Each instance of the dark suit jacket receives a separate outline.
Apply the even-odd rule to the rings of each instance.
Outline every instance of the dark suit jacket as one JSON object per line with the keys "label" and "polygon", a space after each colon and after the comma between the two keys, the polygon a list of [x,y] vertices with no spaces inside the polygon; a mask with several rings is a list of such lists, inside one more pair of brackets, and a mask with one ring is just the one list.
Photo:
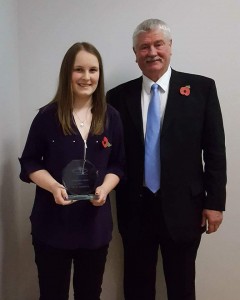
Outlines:
{"label": "dark suit jacket", "polygon": [[[221,211],[225,210],[226,187],[226,166],[225,143],[223,124],[215,83],[212,79],[197,75],[183,73],[172,70],[169,91],[161,135],[161,187],[162,209],[169,232],[176,239],[187,239],[194,238],[202,232],[201,223],[201,213],[204,208]],[[121,181],[116,191],[119,229],[122,235],[135,235],[137,228],[137,221],[134,226],[134,219],[139,219],[141,212],[147,204],[146,200],[142,202],[142,192],[144,168],[144,141],[141,106],[142,76],[140,78],[127,82],[116,87],[107,93],[107,99],[120,113],[124,127],[126,159],[126,179]],[[190,96],[180,94],[180,87],[190,86]]]}

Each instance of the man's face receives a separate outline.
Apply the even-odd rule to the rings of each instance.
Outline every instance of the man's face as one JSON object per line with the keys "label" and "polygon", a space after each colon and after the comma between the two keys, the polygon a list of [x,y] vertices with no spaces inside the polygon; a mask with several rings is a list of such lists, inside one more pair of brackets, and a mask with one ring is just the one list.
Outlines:
{"label": "man's face", "polygon": [[139,34],[136,40],[136,44],[133,50],[136,56],[136,61],[138,64],[144,75],[151,79],[152,81],[156,82],[167,70],[169,65],[172,52],[171,53],[172,40],[166,38],[161,30],[157,29],[155,30],[151,30],[147,32],[143,32]]}

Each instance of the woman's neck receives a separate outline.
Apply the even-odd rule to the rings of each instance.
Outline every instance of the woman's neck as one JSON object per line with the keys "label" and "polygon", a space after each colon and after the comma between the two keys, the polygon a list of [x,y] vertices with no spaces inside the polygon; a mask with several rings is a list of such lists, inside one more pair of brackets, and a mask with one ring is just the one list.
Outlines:
{"label": "woman's neck", "polygon": [[82,110],[88,109],[92,107],[92,97],[87,98],[75,99],[74,100],[73,107],[73,111],[78,111],[84,109]]}

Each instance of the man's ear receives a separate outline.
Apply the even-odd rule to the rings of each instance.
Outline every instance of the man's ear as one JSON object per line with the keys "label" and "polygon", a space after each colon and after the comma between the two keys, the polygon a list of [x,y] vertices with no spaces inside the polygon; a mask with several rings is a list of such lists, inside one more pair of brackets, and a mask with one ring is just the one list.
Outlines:
{"label": "man's ear", "polygon": [[[135,55],[135,57],[136,57],[136,52],[134,48],[135,47],[132,48]],[[136,58],[135,58],[135,62],[137,62],[137,58]]]}
{"label": "man's ear", "polygon": [[172,40],[171,38],[169,42],[171,49],[171,56],[172,54]]}

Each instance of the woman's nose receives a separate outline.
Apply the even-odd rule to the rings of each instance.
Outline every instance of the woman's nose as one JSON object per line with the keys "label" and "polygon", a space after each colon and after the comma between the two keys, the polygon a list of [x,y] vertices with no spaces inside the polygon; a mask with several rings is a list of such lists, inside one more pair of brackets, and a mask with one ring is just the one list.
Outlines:
{"label": "woman's nose", "polygon": [[90,79],[90,75],[88,71],[86,71],[85,73],[84,71],[82,78],[86,80]]}

